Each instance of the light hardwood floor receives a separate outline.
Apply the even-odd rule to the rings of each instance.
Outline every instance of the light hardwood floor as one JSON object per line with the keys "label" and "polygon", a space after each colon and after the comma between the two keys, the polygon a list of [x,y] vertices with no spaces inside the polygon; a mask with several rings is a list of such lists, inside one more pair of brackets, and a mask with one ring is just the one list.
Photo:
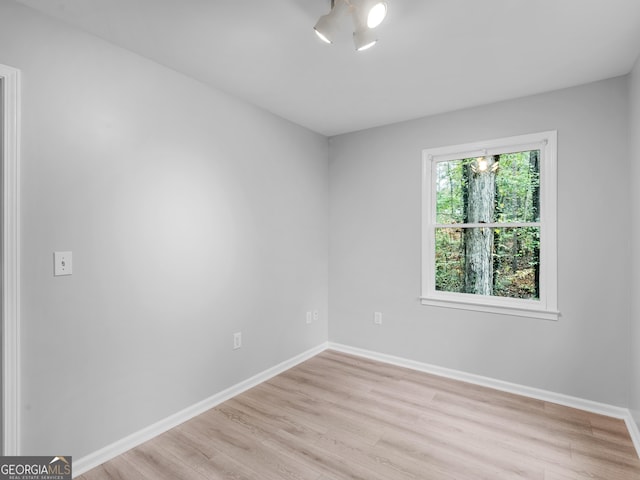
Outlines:
{"label": "light hardwood floor", "polygon": [[439,479],[446,480],[487,479],[585,480],[640,480],[640,462],[623,421],[574,409],[330,351],[325,352],[77,478],[84,480],[131,479],[141,480],[188,479],[278,480],[287,479],[328,480],[350,479],[369,480]]}

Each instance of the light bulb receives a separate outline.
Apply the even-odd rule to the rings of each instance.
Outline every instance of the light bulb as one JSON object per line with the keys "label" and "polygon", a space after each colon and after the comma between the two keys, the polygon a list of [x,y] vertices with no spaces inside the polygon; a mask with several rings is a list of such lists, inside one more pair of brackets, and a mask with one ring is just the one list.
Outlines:
{"label": "light bulb", "polygon": [[386,16],[387,12],[387,6],[385,2],[378,2],[370,9],[367,18],[367,26],[370,28],[376,28],[383,21]]}

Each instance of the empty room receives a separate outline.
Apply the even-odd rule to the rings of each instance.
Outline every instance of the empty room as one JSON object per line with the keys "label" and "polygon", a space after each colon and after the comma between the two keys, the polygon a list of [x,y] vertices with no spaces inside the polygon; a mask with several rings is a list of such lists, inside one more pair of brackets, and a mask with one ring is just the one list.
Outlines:
{"label": "empty room", "polygon": [[0,479],[107,479],[490,480],[624,480],[640,478],[640,4],[637,0],[0,0],[0,74],[2,393]]}

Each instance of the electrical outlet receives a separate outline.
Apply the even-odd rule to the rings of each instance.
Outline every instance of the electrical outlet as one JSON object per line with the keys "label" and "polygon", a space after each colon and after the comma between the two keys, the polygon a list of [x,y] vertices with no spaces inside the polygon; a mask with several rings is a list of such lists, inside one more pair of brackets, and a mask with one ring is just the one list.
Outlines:
{"label": "electrical outlet", "polygon": [[374,312],[374,324],[377,325],[381,325],[382,323],[382,313],[380,312]]}
{"label": "electrical outlet", "polygon": [[236,332],[238,333],[234,333],[233,338],[233,350],[241,348],[242,344],[242,333],[240,332]]}
{"label": "electrical outlet", "polygon": [[313,313],[313,321],[318,321],[319,319],[319,312],[318,310],[314,310]]}
{"label": "electrical outlet", "polygon": [[306,314],[306,322],[307,324],[311,324],[312,322],[312,313],[311,311],[307,311]]}

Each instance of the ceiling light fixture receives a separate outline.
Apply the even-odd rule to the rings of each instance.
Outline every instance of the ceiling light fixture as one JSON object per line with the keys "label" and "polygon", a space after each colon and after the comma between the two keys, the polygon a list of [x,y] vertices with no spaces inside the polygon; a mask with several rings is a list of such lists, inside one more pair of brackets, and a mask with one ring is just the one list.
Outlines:
{"label": "ceiling light fixture", "polygon": [[378,39],[375,31],[368,27],[365,22],[362,21],[362,19],[358,18],[354,14],[354,26],[353,39],[355,47],[357,51],[361,51],[369,49],[377,43]]}
{"label": "ceiling light fixture", "polygon": [[387,12],[387,2],[378,0],[331,0],[331,9],[328,14],[321,16],[314,27],[315,32],[322,41],[329,44],[333,43],[338,26],[339,19],[344,13],[351,14],[354,26],[353,39],[356,50],[361,51],[368,49],[377,43],[377,36],[373,29],[380,25],[386,16]]}
{"label": "ceiling light fixture", "polygon": [[331,9],[328,14],[321,16],[314,27],[314,30],[318,37],[324,42],[329,44],[333,43],[335,33],[337,29],[337,20],[343,12],[345,6],[344,1],[338,0],[337,4],[332,0],[331,3]]}

